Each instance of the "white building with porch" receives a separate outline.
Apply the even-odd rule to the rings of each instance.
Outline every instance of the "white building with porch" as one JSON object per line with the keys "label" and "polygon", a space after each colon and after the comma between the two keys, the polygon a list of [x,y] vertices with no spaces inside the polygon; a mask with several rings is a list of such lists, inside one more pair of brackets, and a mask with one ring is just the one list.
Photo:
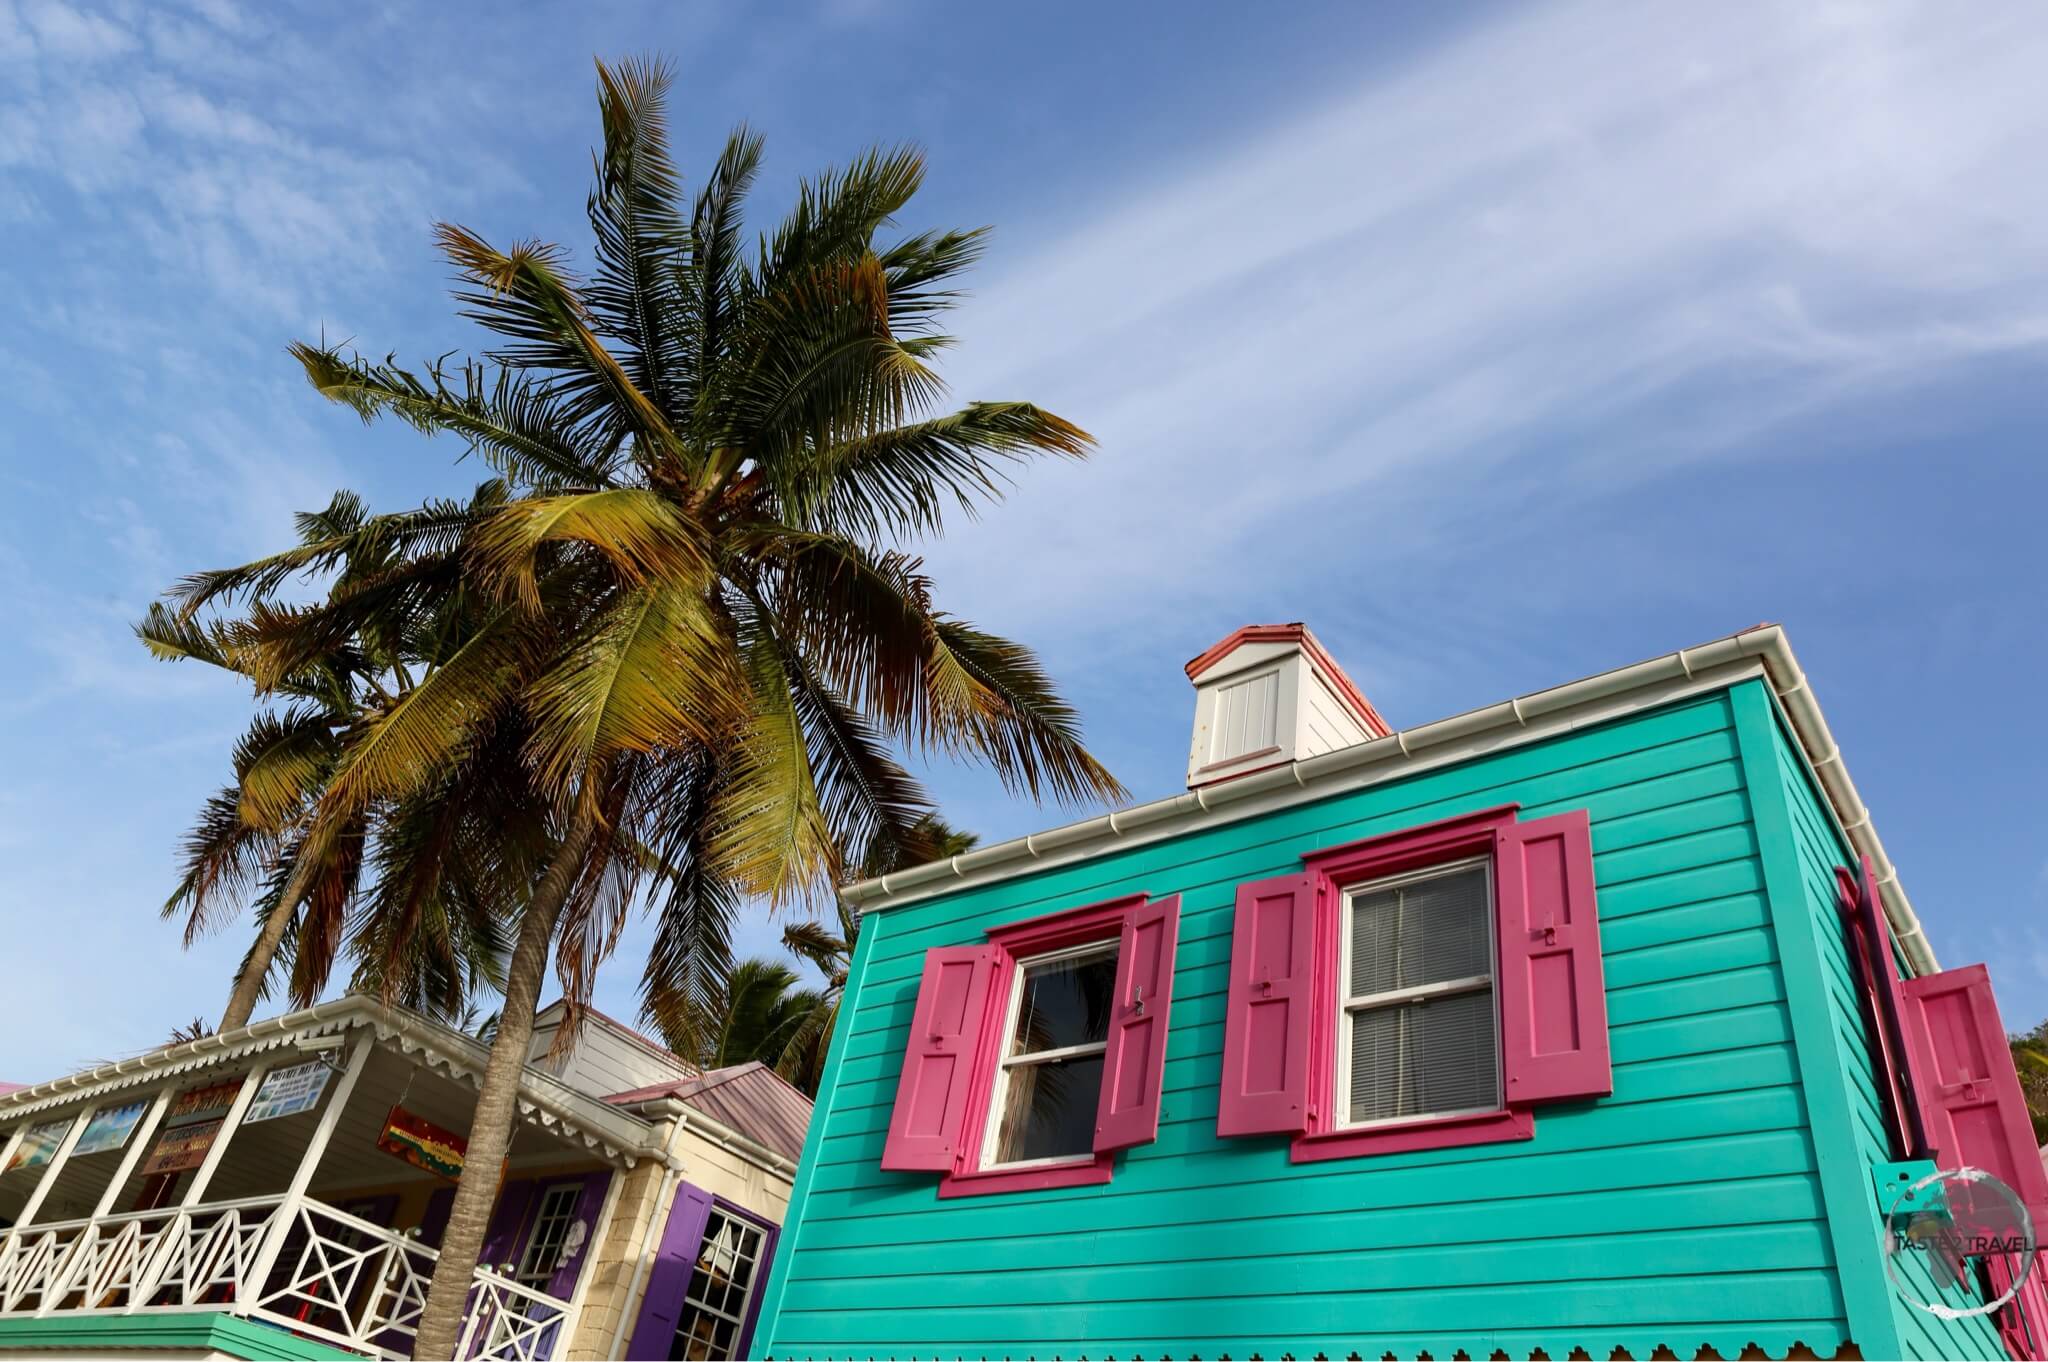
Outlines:
{"label": "white building with porch", "polygon": [[[477,1039],[366,997],[354,996],[0,1095],[0,1357],[409,1358],[487,1050]],[[562,1010],[544,1011],[521,1091],[521,1120],[470,1297],[459,1357],[526,1360],[743,1356],[810,1109],[806,1098],[759,1064],[701,1074],[657,1044],[594,1012],[571,1043],[549,1058]]]}

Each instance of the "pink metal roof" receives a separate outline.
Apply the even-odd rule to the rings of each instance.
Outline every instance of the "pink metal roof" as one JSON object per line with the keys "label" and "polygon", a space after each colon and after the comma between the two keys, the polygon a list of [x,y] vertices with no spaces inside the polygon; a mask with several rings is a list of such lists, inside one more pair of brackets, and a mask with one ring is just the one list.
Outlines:
{"label": "pink metal roof", "polygon": [[813,1101],[764,1063],[756,1061],[709,1071],[687,1080],[614,1094],[604,1099],[612,1104],[629,1106],[663,1097],[673,1097],[793,1161],[800,1157]]}

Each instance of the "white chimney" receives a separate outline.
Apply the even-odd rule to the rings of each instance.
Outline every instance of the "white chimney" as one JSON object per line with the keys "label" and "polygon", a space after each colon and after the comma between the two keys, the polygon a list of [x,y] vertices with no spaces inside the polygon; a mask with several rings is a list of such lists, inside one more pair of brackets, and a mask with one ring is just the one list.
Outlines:
{"label": "white chimney", "polygon": [[1368,700],[1302,623],[1242,627],[1187,664],[1186,670],[1197,691],[1194,727],[1186,783],[1192,789],[1385,736],[1391,731]]}

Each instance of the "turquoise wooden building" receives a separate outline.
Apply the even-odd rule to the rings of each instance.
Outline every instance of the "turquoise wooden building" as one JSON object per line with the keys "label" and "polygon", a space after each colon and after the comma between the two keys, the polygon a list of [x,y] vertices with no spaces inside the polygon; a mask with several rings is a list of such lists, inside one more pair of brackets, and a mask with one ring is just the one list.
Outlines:
{"label": "turquoise wooden building", "polygon": [[1188,665],[1198,699],[1185,794],[851,887],[863,926],[754,1348],[771,1358],[1245,1358],[1786,1356],[2039,1357],[2048,1310],[2034,1276],[1996,1312],[1971,1314],[2029,1267],[2021,1251],[1977,1256],[1945,1287],[1927,1255],[1886,1250],[1896,1179],[1963,1164],[1991,1170],[2044,1218],[2048,1193],[1982,967],[1940,971],[1782,631],[1772,625],[1434,723],[1392,731],[1302,626],[1244,628]]}

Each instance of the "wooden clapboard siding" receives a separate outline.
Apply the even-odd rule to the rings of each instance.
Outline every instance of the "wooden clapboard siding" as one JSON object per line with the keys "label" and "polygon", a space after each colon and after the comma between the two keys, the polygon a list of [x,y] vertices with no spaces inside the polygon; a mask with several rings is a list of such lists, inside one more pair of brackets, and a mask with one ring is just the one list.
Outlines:
{"label": "wooden clapboard siding", "polygon": [[[1849,1099],[1849,1128],[1843,1134],[1865,1166],[1889,1161],[1893,1156],[1874,1063],[1875,1045],[1861,1002],[1847,931],[1836,907],[1835,865],[1855,866],[1856,860],[1819,795],[1800,749],[1774,714],[1772,726],[1776,765],[1797,852],[1803,898],[1816,940],[1827,997],[1828,1030],[1822,1043],[1832,1050],[1844,1077]],[[2006,1355],[1990,1317],[1945,1320],[1913,1307],[1899,1291],[1886,1289],[1898,1335],[1898,1355],[1910,1358],[2003,1359]],[[1920,1255],[1908,1255],[1901,1265],[1923,1300],[1932,1289]],[[1951,1292],[1950,1303],[1963,1308],[1976,1302],[1974,1298]],[[1882,1229],[1873,1213],[1867,1233],[1876,1236]],[[1817,1138],[1829,1138],[1834,1132],[1817,1131]]]}
{"label": "wooden clapboard siding", "polygon": [[[891,908],[868,917],[755,1349],[777,1357],[1145,1355],[1432,1355],[1629,1350],[1716,1348],[1731,1357],[1753,1342],[1777,1356],[1800,1342],[1827,1356],[1850,1336],[1730,694],[1720,692],[1510,751],[983,888]],[[1613,1097],[1541,1109],[1533,1141],[1295,1165],[1282,1138],[1219,1140],[1214,1129],[1235,885],[1295,870],[1302,852],[1512,801],[1530,818],[1584,807],[1591,817],[1614,1063]],[[886,1173],[878,1167],[924,950],[979,941],[988,927],[1130,892],[1182,895],[1181,935],[1159,1140],[1123,1153],[1109,1185],[940,1201],[934,1175]]]}

